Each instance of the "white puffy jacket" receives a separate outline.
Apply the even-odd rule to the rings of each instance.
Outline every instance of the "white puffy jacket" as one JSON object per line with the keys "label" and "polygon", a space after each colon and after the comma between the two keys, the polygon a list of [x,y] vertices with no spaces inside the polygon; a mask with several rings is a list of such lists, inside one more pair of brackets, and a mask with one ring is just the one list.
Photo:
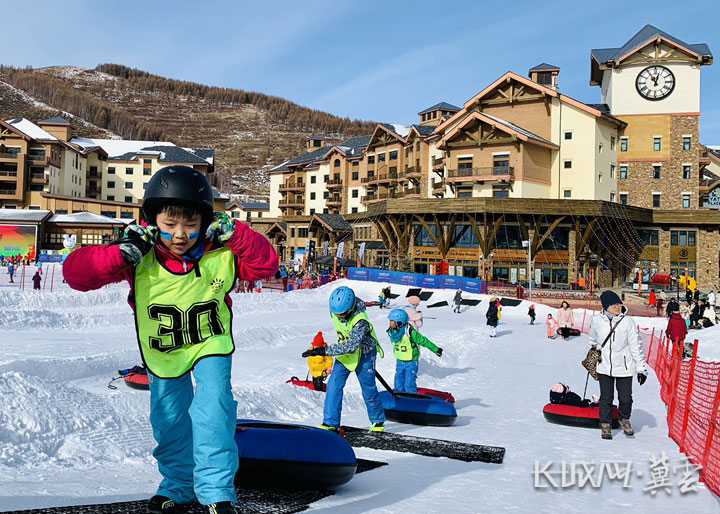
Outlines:
{"label": "white puffy jacket", "polygon": [[[611,337],[602,349],[602,359],[597,366],[597,373],[615,377],[624,377],[633,376],[638,373],[647,373],[643,345],[636,324],[633,319],[622,315],[612,317],[612,326],[617,325]],[[611,320],[603,312],[592,317],[588,341],[590,346],[596,346],[599,350],[609,333]]]}

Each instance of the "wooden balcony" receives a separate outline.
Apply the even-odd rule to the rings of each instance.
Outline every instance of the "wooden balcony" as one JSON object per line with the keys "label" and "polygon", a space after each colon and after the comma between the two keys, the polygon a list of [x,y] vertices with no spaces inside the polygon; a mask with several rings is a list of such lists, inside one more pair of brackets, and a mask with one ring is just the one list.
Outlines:
{"label": "wooden balcony", "polygon": [[441,171],[444,169],[445,159],[444,157],[433,157],[432,160],[432,167],[433,171]]}
{"label": "wooden balcony", "polygon": [[399,180],[402,178],[401,175],[397,173],[387,173],[361,179],[361,183],[371,184],[376,183],[378,184],[387,182],[387,183]]}
{"label": "wooden balcony", "polygon": [[330,195],[326,200],[326,204],[329,206],[338,206],[342,205],[342,196],[340,195]]}
{"label": "wooden balcony", "polygon": [[8,159],[17,160],[18,158],[18,154],[14,153],[0,152],[0,159]]}
{"label": "wooden balcony", "polygon": [[95,186],[88,186],[87,189],[87,193],[92,194],[98,194],[102,192],[101,186],[97,185]]}
{"label": "wooden balcony", "polygon": [[398,197],[394,191],[389,191],[391,192],[371,194],[361,197],[361,203],[365,204],[388,199],[393,199]]}
{"label": "wooden balcony", "polygon": [[405,178],[420,178],[422,174],[422,170],[420,166],[410,166],[405,169],[403,174]]}
{"label": "wooden balcony", "polygon": [[17,194],[17,190],[15,189],[0,189],[0,196],[16,196]]}
{"label": "wooden balcony", "polygon": [[17,177],[17,171],[1,170],[0,171],[0,176],[11,177]]}
{"label": "wooden balcony", "polygon": [[49,158],[46,156],[41,156],[27,154],[27,160],[30,165],[37,166],[47,166],[49,163]]}
{"label": "wooden balcony", "polygon": [[421,197],[421,190],[420,186],[416,186],[408,189],[401,189],[397,194],[397,198],[417,198]]}
{"label": "wooden balcony", "polygon": [[446,185],[445,181],[438,181],[433,183],[432,188],[432,194],[435,195],[440,195],[444,194],[445,189]]}
{"label": "wooden balcony", "polygon": [[279,191],[304,191],[305,189],[305,184],[303,183],[289,182],[288,183],[284,183],[279,186]]}
{"label": "wooden balcony", "polygon": [[36,184],[48,184],[49,182],[49,176],[44,174],[36,173],[31,173],[30,176],[30,182]]}
{"label": "wooden balcony", "polygon": [[447,181],[452,182],[483,181],[510,181],[514,180],[514,167],[488,167],[470,168],[454,169],[448,170]]}
{"label": "wooden balcony", "polygon": [[326,186],[327,189],[332,189],[341,188],[343,184],[342,180],[340,179],[333,179],[327,181]]}
{"label": "wooden balcony", "polygon": [[280,208],[303,207],[304,207],[304,201],[302,197],[299,198],[289,199],[282,199],[279,203]]}
{"label": "wooden balcony", "polygon": [[85,176],[89,179],[101,179],[102,177],[102,172],[95,172],[93,173],[89,173]]}

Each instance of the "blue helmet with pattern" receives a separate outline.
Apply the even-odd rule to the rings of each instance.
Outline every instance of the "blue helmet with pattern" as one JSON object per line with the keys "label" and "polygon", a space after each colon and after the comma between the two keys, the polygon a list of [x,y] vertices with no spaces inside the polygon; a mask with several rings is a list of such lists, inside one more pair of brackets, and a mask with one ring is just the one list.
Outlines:
{"label": "blue helmet with pattern", "polygon": [[388,320],[395,322],[398,328],[403,326],[407,323],[408,319],[408,313],[403,309],[392,309],[388,315]]}
{"label": "blue helmet with pattern", "polygon": [[329,309],[332,314],[338,315],[346,313],[354,307],[356,298],[353,290],[345,285],[334,289],[329,298]]}

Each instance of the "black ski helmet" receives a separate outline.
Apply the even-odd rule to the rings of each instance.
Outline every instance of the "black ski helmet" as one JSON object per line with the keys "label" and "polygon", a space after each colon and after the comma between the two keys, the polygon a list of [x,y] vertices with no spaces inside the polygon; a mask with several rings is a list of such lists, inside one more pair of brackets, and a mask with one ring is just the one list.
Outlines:
{"label": "black ski helmet", "polygon": [[209,224],[214,212],[213,201],[213,191],[205,175],[199,171],[191,167],[180,165],[175,165],[162,168],[155,173],[147,184],[142,207],[145,219],[150,223],[156,223],[156,216],[163,206],[171,204],[185,205],[195,207],[201,213],[205,227]]}

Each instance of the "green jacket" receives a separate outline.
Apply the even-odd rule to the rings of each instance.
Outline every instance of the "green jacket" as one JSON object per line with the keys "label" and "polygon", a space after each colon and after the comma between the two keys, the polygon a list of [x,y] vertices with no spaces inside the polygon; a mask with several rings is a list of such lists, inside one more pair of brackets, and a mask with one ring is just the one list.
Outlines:
{"label": "green jacket", "polygon": [[[395,357],[399,360],[408,361],[417,361],[419,358],[419,346],[424,346],[436,354],[439,348],[432,342],[411,326],[408,326],[408,333],[401,339],[397,342],[393,344]],[[401,352],[401,345],[407,339],[410,341],[412,349],[412,359],[403,358],[406,352]]]}

